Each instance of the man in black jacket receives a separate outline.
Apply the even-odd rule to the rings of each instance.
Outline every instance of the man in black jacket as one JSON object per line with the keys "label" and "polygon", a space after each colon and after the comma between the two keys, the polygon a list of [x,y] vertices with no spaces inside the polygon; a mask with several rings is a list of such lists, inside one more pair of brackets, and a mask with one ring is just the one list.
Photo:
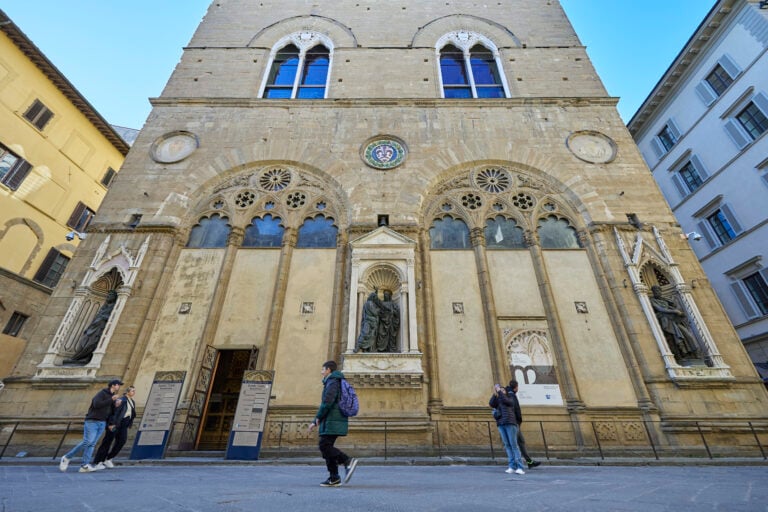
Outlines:
{"label": "man in black jacket", "polygon": [[120,405],[115,407],[107,422],[107,427],[105,434],[94,459],[95,469],[110,468],[114,467],[112,459],[117,456],[127,441],[128,430],[132,425],[136,415],[134,398],[135,392],[135,386],[129,386],[123,396]]}
{"label": "man in black jacket", "polygon": [[[542,463],[534,460],[528,455],[526,448],[525,440],[522,433],[522,414],[518,426],[518,430],[517,441],[520,452],[529,469],[537,467]],[[518,382],[512,379],[506,389],[508,394],[513,394],[517,400],[516,394],[518,390]]]}
{"label": "man in black jacket", "polygon": [[494,390],[494,394],[489,401],[489,406],[495,409],[498,408],[501,414],[497,418],[497,426],[508,457],[508,464],[507,473],[515,473],[520,475],[524,475],[523,462],[517,442],[517,436],[519,424],[522,420],[519,404],[514,393],[508,393],[506,389],[495,383]]}
{"label": "man in black jacket", "polygon": [[83,430],[83,440],[62,457],[58,468],[63,472],[67,470],[70,461],[82,448],[83,452],[82,465],[78,472],[90,472],[96,470],[91,462],[95,445],[105,429],[107,419],[112,412],[113,404],[118,408],[122,401],[116,394],[123,383],[118,378],[109,382],[108,387],[101,390],[93,397],[85,418]]}

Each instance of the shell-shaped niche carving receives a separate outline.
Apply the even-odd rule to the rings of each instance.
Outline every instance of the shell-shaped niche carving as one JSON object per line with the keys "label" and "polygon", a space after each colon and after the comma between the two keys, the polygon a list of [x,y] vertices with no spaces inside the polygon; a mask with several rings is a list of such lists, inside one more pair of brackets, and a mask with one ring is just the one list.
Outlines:
{"label": "shell-shaped niche carving", "polygon": [[381,291],[389,290],[394,295],[396,295],[400,288],[401,283],[398,274],[393,269],[385,267],[379,267],[372,271],[367,278],[367,285],[372,290],[375,288]]}
{"label": "shell-shaped niche carving", "polygon": [[116,268],[113,267],[109,272],[103,275],[95,282],[91,285],[91,289],[96,293],[106,295],[107,292],[111,290],[115,290],[120,287],[123,283],[122,277]]}

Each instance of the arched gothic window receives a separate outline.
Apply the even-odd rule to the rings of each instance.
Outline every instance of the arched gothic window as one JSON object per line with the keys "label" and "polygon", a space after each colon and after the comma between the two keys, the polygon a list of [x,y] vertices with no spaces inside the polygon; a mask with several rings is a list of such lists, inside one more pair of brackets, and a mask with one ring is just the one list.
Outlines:
{"label": "arched gothic window", "polygon": [[337,237],[338,229],[334,224],[334,220],[320,215],[316,217],[306,219],[298,231],[296,248],[335,248],[337,244]]}
{"label": "arched gothic window", "polygon": [[493,52],[484,46],[479,43],[464,51],[454,44],[448,44],[440,50],[440,66],[444,98],[502,98],[506,96],[497,60]]}
{"label": "arched gothic window", "polygon": [[321,44],[308,49],[301,49],[294,44],[288,44],[277,52],[274,57],[263,96],[265,98],[285,99],[289,98],[312,99],[321,99],[325,97],[328,74],[330,63],[330,50]]}
{"label": "arched gothic window", "polygon": [[210,248],[225,247],[231,228],[226,217],[222,217],[217,213],[208,218],[202,218],[197,225],[192,228],[188,242],[186,247],[193,248]]}
{"label": "arched gothic window", "polygon": [[524,230],[517,225],[515,220],[506,218],[502,216],[497,216],[496,218],[487,220],[485,229],[484,231],[487,249],[497,250],[500,249],[525,249]]}
{"label": "arched gothic window", "polygon": [[469,229],[464,221],[459,219],[455,219],[449,216],[440,219],[436,219],[429,231],[430,237],[430,249],[466,249],[471,248],[469,233]]}
{"label": "arched gothic window", "polygon": [[540,219],[538,223],[538,233],[540,242],[542,249],[577,249],[581,248],[575,229],[570,226],[568,220],[557,218],[554,214],[544,219]]}
{"label": "arched gothic window", "polygon": [[262,218],[254,218],[252,222],[245,230],[242,247],[281,247],[284,229],[280,224],[282,220],[278,217],[273,219],[272,215],[268,214]]}

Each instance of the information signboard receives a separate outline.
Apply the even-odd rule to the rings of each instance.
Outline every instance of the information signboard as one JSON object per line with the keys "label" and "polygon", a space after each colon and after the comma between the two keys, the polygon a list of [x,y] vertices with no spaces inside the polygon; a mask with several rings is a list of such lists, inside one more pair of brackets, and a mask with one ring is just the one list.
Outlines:
{"label": "information signboard", "polygon": [[186,373],[185,371],[165,371],[163,372],[156,372],[140,424],[139,429],[131,453],[130,459],[160,459],[164,457],[181,391]]}
{"label": "information signboard", "polygon": [[233,423],[228,442],[226,455],[226,459],[249,460],[258,460],[264,428],[266,420],[274,375],[274,371],[245,371]]}

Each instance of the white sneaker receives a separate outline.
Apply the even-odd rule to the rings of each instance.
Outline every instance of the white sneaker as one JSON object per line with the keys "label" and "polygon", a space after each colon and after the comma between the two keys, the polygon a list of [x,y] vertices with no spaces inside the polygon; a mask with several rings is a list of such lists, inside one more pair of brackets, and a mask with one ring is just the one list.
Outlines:
{"label": "white sneaker", "polygon": [[516,469],[514,472],[519,475],[523,475],[526,473],[521,469]]}
{"label": "white sneaker", "polygon": [[505,471],[505,473],[511,474],[515,472],[514,471],[512,468],[507,468]]}
{"label": "white sneaker", "polygon": [[114,464],[111,459],[107,459],[109,460],[105,460],[103,463],[106,468],[114,468]]}
{"label": "white sneaker", "polygon": [[89,464],[85,464],[80,467],[79,472],[82,473],[92,472],[95,471],[94,467]]}
{"label": "white sneaker", "polygon": [[97,471],[106,469],[106,466],[101,462],[92,467],[93,472],[94,471]]}
{"label": "white sneaker", "polygon": [[66,456],[62,456],[62,457],[59,464],[59,470],[62,472],[66,472],[67,469],[70,461]]}

